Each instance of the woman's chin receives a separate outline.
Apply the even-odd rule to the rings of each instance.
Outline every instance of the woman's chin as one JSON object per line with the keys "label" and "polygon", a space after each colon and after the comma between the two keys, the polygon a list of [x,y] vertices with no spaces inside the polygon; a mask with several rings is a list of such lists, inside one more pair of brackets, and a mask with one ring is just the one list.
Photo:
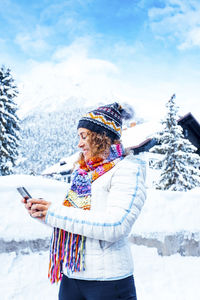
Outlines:
{"label": "woman's chin", "polygon": [[83,153],[84,160],[87,162],[88,161],[91,159],[91,156],[86,153]]}

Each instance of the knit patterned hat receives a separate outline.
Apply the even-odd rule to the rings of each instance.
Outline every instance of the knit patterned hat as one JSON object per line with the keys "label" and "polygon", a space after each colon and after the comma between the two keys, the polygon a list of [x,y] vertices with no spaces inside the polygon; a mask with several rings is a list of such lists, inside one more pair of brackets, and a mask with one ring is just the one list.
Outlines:
{"label": "knit patterned hat", "polygon": [[89,112],[79,120],[78,127],[76,128],[85,128],[97,133],[101,133],[105,132],[105,134],[113,140],[118,139],[116,140],[120,139],[122,131],[122,119],[126,119],[130,118],[130,114],[125,111],[122,107],[121,105],[116,102],[114,103],[108,105],[102,106],[101,106],[94,110]]}

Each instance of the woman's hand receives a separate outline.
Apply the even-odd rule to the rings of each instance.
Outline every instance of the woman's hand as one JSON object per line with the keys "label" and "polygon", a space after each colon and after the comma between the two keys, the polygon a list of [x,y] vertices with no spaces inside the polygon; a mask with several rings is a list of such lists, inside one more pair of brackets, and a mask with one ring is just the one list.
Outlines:
{"label": "woman's hand", "polygon": [[31,198],[27,200],[26,199],[22,199],[22,201],[25,205],[25,206],[28,211],[28,212],[32,217],[37,218],[40,220],[44,221],[47,213],[47,211],[51,204],[52,203],[40,198],[38,199]]}

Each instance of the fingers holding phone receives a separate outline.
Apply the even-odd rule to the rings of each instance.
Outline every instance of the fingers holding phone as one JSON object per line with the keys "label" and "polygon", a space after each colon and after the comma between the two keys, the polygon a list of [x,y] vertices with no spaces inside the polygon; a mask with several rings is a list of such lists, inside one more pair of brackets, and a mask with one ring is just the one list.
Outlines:
{"label": "fingers holding phone", "polygon": [[28,212],[32,217],[37,218],[41,220],[44,220],[48,209],[51,204],[50,202],[44,200],[43,198],[33,199],[28,191],[23,187],[18,187],[17,189],[23,198],[21,201],[21,202],[25,204],[25,206],[28,211]]}
{"label": "fingers holding phone", "polygon": [[51,204],[51,202],[49,202],[41,198],[37,199],[33,199],[33,198],[29,200],[29,201],[31,205],[31,216],[35,218],[38,218],[42,220],[46,220],[45,219],[47,212],[47,211]]}
{"label": "fingers holding phone", "polygon": [[29,201],[29,199],[31,199],[32,198],[30,194],[25,187],[21,186],[22,187],[18,187],[17,190],[23,198],[22,199],[21,201],[24,205],[25,203],[25,208],[27,209],[29,214],[31,214],[31,205]]}

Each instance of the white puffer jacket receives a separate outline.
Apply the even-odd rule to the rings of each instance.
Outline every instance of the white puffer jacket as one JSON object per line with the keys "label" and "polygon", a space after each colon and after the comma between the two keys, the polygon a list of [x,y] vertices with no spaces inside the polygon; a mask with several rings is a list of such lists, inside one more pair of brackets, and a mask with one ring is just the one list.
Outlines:
{"label": "white puffer jacket", "polygon": [[112,280],[121,279],[133,274],[133,266],[132,257],[128,240],[128,236],[134,223],[138,216],[144,203],[146,195],[145,190],[145,162],[131,154],[127,156],[114,167],[92,183],[92,190],[91,209],[87,211],[72,207],[68,207],[61,205],[52,204],[49,209],[46,218],[46,223],[54,227],[58,227],[70,232],[86,236],[85,271],[71,273],[66,267],[63,271],[65,275],[72,278],[90,280]]}

